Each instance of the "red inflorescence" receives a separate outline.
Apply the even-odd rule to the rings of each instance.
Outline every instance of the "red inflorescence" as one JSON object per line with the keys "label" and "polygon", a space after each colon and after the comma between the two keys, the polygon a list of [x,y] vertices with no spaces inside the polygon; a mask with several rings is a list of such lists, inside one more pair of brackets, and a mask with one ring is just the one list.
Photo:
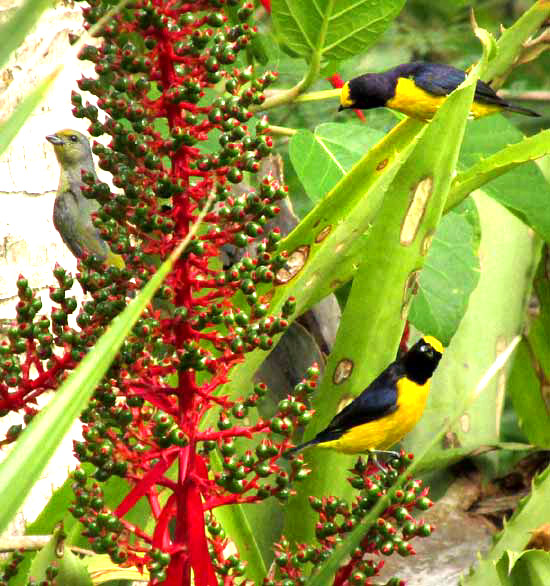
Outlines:
{"label": "red inflorescence", "polygon": [[[278,314],[271,313],[266,294],[286,260],[275,251],[281,233],[268,224],[276,215],[287,190],[272,175],[256,178],[262,160],[270,155],[273,145],[265,119],[254,118],[249,107],[263,103],[263,91],[277,76],[242,63],[256,31],[248,22],[254,8],[251,2],[200,0],[191,3],[136,0],[101,24],[101,45],[84,47],[79,58],[94,62],[96,77],[79,79],[79,88],[96,96],[95,104],[72,92],[73,115],[88,119],[91,136],[110,135],[108,147],[95,141],[93,148],[101,168],[111,173],[117,192],[88,172],[82,174],[82,193],[102,204],[93,222],[114,252],[124,258],[125,268],[106,267],[93,255],[80,259],[78,279],[89,298],[81,307],[67,294],[74,281],[60,266],[54,272],[59,285],[49,293],[56,306],[50,317],[40,316],[41,303],[22,276],[18,282],[17,321],[0,347],[0,413],[24,409],[26,422],[36,413],[33,405],[40,394],[57,387],[161,263],[188,234],[200,211],[214,199],[199,231],[190,242],[149,307],[136,324],[83,414],[83,440],[75,443],[75,454],[87,466],[75,470],[73,515],[80,520],[95,552],[108,553],[114,562],[148,568],[152,583],[217,585],[219,576],[227,585],[243,574],[243,563],[234,555],[226,555],[225,540],[211,512],[221,505],[255,502],[273,496],[283,501],[291,494],[291,484],[308,474],[302,463],[279,464],[294,429],[312,416],[303,402],[319,374],[315,366],[269,421],[260,417],[254,407],[267,390],[261,383],[238,398],[219,394],[232,369],[251,349],[271,349],[274,337],[284,331],[296,304],[290,298]],[[102,484],[115,475],[126,479],[128,490],[114,506],[108,506]],[[99,21],[112,7],[111,0],[90,0],[83,11],[87,28]],[[24,423],[9,430],[5,442],[15,440]],[[69,316],[75,313],[77,328],[69,326]],[[217,470],[212,465],[214,453],[220,464]],[[145,505],[147,515],[134,513]]]}

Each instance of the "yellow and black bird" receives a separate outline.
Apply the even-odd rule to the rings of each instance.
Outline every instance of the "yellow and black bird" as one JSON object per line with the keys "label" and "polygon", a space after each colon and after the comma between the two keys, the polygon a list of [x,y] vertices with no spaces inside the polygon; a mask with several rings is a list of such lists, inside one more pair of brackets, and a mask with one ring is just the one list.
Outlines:
{"label": "yellow and black bird", "polygon": [[122,257],[112,252],[107,243],[101,237],[99,232],[92,222],[91,214],[99,209],[99,204],[96,200],[86,198],[83,194],[81,188],[83,183],[81,174],[83,170],[95,174],[95,170],[89,141],[82,133],[69,129],[65,129],[45,137],[53,146],[60,168],[60,178],[54,205],[53,216],[54,225],[65,243],[75,257],[82,258],[85,254],[94,255],[109,265],[124,269],[125,264]]}
{"label": "yellow and black bird", "polygon": [[424,410],[430,387],[431,378],[443,354],[443,346],[435,337],[425,336],[412,346],[409,351],[393,362],[374,379],[365,390],[335,416],[326,428],[320,432],[312,439],[287,451],[287,456],[313,445],[323,448],[329,448],[349,454],[371,451],[384,451],[390,448],[412,430],[420,418]]}
{"label": "yellow and black bird", "polygon": [[[368,73],[357,77],[344,84],[341,90],[339,110],[348,109],[368,109],[387,107],[401,112],[411,117],[427,121],[432,118],[447,96],[465,80],[467,73],[448,65],[423,62],[412,62],[400,65],[381,73]],[[532,110],[512,104],[499,97],[490,86],[481,81],[477,81],[471,112],[472,117],[476,118],[503,111],[514,112],[530,116],[541,116]]]}

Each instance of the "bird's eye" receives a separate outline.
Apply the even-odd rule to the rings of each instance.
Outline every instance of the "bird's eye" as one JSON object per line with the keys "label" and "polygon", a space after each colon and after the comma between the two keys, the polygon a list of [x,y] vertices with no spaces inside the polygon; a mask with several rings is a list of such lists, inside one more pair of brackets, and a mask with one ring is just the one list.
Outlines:
{"label": "bird's eye", "polygon": [[76,142],[78,141],[78,137],[77,136],[73,134],[74,135],[70,135],[69,138],[72,142]]}
{"label": "bird's eye", "polygon": [[420,351],[423,353],[430,354],[432,353],[433,349],[429,344],[422,344],[420,347]]}

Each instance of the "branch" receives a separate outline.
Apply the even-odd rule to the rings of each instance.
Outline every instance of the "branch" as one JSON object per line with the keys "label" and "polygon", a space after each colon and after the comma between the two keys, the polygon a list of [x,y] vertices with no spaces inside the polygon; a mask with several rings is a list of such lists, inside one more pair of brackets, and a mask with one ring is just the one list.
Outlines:
{"label": "branch", "polygon": [[499,95],[504,98],[519,101],[550,101],[550,91],[540,90],[536,90],[520,92],[516,92],[509,90],[499,90]]}

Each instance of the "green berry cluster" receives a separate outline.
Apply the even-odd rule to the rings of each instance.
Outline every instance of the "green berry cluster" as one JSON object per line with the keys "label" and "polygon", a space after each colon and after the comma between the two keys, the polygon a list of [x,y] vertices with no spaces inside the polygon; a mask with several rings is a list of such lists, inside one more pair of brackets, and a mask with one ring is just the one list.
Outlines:
{"label": "green berry cluster", "polygon": [[[301,543],[294,549],[285,538],[278,543],[276,556],[277,576],[264,582],[264,586],[284,586],[303,583],[313,567],[329,558],[334,547],[344,539],[347,533],[357,527],[383,496],[390,492],[392,496],[390,504],[382,514],[367,531],[364,538],[346,563],[339,570],[334,582],[365,586],[372,584],[370,579],[377,575],[383,564],[379,556],[388,556],[395,552],[405,557],[415,553],[410,541],[413,537],[428,537],[434,528],[423,520],[417,521],[413,515],[413,510],[424,511],[433,504],[426,496],[428,489],[422,487],[422,481],[409,479],[401,490],[391,491],[392,485],[412,459],[412,455],[402,452],[399,456],[391,459],[384,464],[359,458],[351,471],[350,484],[360,492],[351,506],[345,499],[334,497],[310,497],[310,504],[320,517],[316,527],[317,546]],[[394,578],[387,584],[400,585],[400,579]]]}

